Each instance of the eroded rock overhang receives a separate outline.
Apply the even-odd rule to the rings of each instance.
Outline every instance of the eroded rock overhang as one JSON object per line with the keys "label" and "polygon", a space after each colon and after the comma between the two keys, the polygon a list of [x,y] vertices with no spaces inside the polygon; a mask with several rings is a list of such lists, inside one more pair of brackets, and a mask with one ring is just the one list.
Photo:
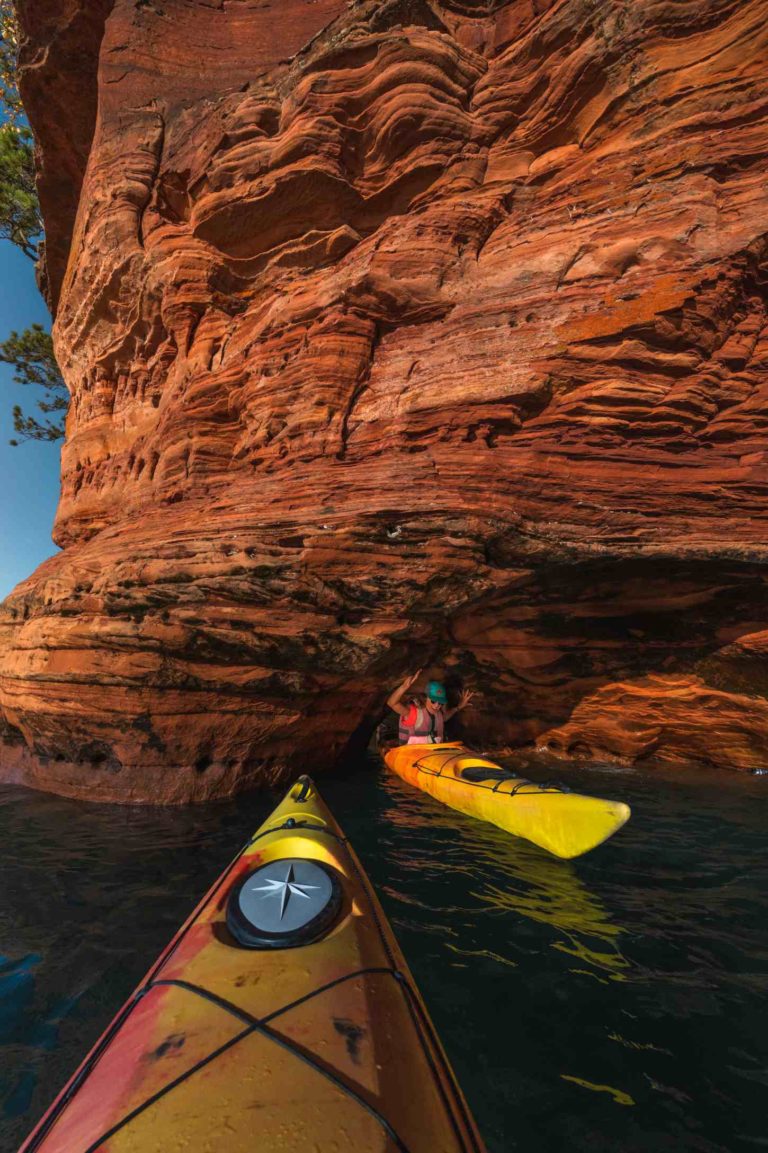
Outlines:
{"label": "eroded rock overhang", "polygon": [[444,0],[282,2],[279,10],[248,0],[119,0],[101,5],[25,4],[24,93],[38,137],[57,351],[72,394],[55,537],[64,550],[14,591],[0,616],[0,699],[5,774],[66,793],[123,800],[197,800],[328,764],[374,726],[388,688],[411,665],[425,663],[481,690],[465,720],[465,735],[484,744],[537,745],[566,756],[700,760],[742,770],[768,763],[768,706],[765,684],[766,159],[766,3],[654,4]]}

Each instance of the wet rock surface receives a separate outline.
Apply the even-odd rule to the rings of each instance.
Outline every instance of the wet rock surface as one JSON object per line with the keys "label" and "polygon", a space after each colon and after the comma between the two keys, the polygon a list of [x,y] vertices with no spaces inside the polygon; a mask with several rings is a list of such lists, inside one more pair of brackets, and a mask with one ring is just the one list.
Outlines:
{"label": "wet rock surface", "polygon": [[[485,745],[535,745],[566,756],[703,761],[743,770],[768,763],[765,593],[768,395],[766,2],[627,3],[622,0],[280,2],[182,0],[103,0],[102,5],[25,3],[24,92],[41,148],[41,185],[57,351],[72,394],[55,537],[64,550],[18,587],[0,610],[1,762],[18,780],[70,794],[125,800],[199,800],[327,765],[373,730],[389,687],[419,663],[481,690],[462,718],[464,736]],[[68,83],[66,102],[46,99],[59,75]]]}

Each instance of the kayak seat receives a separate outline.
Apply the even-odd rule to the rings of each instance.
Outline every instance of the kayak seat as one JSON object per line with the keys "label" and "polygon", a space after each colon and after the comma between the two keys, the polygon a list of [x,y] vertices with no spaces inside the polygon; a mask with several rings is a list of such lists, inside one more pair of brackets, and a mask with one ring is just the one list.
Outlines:
{"label": "kayak seat", "polygon": [[487,766],[471,766],[461,770],[461,778],[470,783],[483,783],[487,781],[500,781],[517,779],[515,775],[507,770],[500,768],[495,768]]}

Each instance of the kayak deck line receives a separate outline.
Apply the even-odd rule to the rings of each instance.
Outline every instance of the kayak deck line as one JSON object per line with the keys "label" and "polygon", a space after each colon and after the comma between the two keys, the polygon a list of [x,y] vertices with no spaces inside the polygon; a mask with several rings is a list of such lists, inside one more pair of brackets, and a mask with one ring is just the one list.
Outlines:
{"label": "kayak deck line", "polygon": [[303,998],[280,1009],[260,1020],[245,1015],[234,1006],[211,995],[203,988],[179,980],[154,982],[145,990],[161,986],[172,986],[180,988],[209,1000],[241,1020],[248,1021],[248,1027],[218,1049],[200,1061],[138,1106],[86,1149],[84,1153],[94,1153],[134,1119],[203,1068],[208,1065],[254,1032],[260,1032],[269,1039],[306,1063],[340,1089],[351,1096],[353,1100],[367,1111],[385,1130],[401,1153],[410,1153],[409,1149],[399,1137],[385,1117],[368,1102],[350,1085],[335,1075],[307,1053],[269,1028],[268,1022],[286,1013],[312,997],[318,996],[343,980],[353,979],[373,972],[394,973],[389,969],[368,969],[351,973]]}
{"label": "kayak deck line", "polygon": [[385,966],[353,971],[274,1011],[261,1019],[257,1019],[232,1003],[214,994],[200,986],[178,979],[163,979],[153,982],[148,988],[167,986],[181,988],[212,1002],[245,1023],[256,1026],[264,1025],[310,999],[346,981],[370,974],[387,974],[396,975],[396,971]]}
{"label": "kayak deck line", "polygon": [[289,817],[283,824],[269,828],[252,836],[246,844],[246,848],[254,844],[259,840],[264,837],[283,830],[306,830],[331,837],[346,847],[350,844],[348,838],[321,824],[315,824],[305,821],[297,821]]}
{"label": "kayak deck line", "polygon": [[582,855],[601,844],[621,828],[632,815],[629,806],[622,802],[587,796],[551,781],[540,784],[519,776],[457,742],[444,742],[436,745],[403,745],[388,749],[384,756],[385,763],[405,781],[464,814],[493,823],[507,832],[527,839],[557,856],[567,859]]}
{"label": "kayak deck line", "polygon": [[[224,1046],[190,1069],[139,1106],[134,1111],[119,1122],[108,1132],[101,1135],[84,1153],[93,1153],[139,1114],[196,1072],[253,1031],[266,1028],[270,1022],[313,997],[318,996],[341,983],[371,974],[389,974],[399,981],[404,980],[403,975],[394,969],[386,967],[373,967],[349,973],[303,997],[276,1010],[261,1020],[253,1017],[229,1002],[196,985],[179,980],[159,980],[148,983],[137,992],[131,1002],[131,1008],[153,988],[165,986],[178,987],[212,1002],[249,1026]],[[318,1065],[313,1064],[323,1075],[328,1076],[345,1091],[349,1092],[367,1108],[372,1108],[350,1087],[335,1079]],[[80,1088],[92,1069],[87,1069],[73,1088],[73,1092]],[[404,1153],[409,1153],[407,1148],[391,1130],[390,1135]],[[287,1046],[305,1061],[307,1057],[294,1046]],[[267,1030],[271,1039],[283,1044],[284,1040]],[[389,1129],[388,1123],[375,1112],[378,1119]],[[33,1143],[25,1147],[31,1151],[38,1146]],[[91,1067],[96,1064],[97,1055]],[[62,1107],[67,1103],[63,1100]]]}
{"label": "kayak deck line", "polygon": [[[567,786],[555,781],[541,783],[533,782],[499,766],[497,778],[489,777],[484,779],[495,779],[496,783],[489,790],[496,793],[501,785],[513,780],[519,783],[503,796],[512,797],[526,793],[526,785],[529,792],[538,793],[561,793],[566,794],[573,791]],[[437,771],[430,769],[421,762],[414,763],[417,770],[431,776],[443,776],[445,768],[450,766],[454,762],[459,761],[467,754],[460,753],[445,759]],[[469,787],[488,788],[482,781],[474,780],[466,775],[470,769],[464,769],[461,775],[461,782]]]}
{"label": "kayak deck line", "polygon": [[[147,974],[25,1143],[19,1153],[105,1153],[157,1153],[170,1147],[208,1148],[226,1124],[231,1153],[251,1152],[254,1137],[266,1147],[298,1153],[326,1137],[342,1153],[364,1149],[382,1153],[484,1153],[484,1146],[418,992],[371,885],[352,848],[307,777],[302,779],[226,868]],[[258,917],[253,930],[280,939],[254,945],[229,927],[233,905]],[[327,898],[333,921],[313,907],[325,875],[342,890],[341,904]],[[287,922],[276,935],[262,928],[278,915]],[[306,925],[288,922],[311,906]]]}

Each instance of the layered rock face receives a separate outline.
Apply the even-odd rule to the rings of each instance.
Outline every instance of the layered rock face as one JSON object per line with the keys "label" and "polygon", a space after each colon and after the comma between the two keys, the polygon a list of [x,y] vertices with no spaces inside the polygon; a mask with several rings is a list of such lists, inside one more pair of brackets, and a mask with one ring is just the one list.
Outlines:
{"label": "layered rock face", "polygon": [[768,28],[767,0],[356,0],[24,0],[24,91],[40,144],[56,349],[72,394],[55,537],[64,549],[11,594],[0,614],[0,761],[7,776],[74,795],[121,800],[197,800],[326,765],[371,733],[390,687],[416,664],[479,690],[463,719],[465,737],[485,745],[534,745],[566,755],[704,762],[742,770],[768,764],[767,461]]}

